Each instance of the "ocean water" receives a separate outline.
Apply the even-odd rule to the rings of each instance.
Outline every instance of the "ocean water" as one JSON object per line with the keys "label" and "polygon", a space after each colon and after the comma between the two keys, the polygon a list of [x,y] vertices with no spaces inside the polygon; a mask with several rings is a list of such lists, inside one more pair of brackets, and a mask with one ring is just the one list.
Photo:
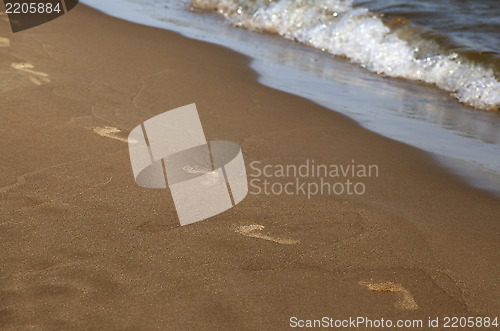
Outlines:
{"label": "ocean water", "polygon": [[347,0],[192,0],[188,1],[166,0],[85,0],[82,2],[110,15],[138,23],[175,31],[189,37],[229,47],[252,58],[251,67],[260,74],[260,83],[308,98],[333,110],[341,112],[353,118],[370,130],[430,152],[451,170],[475,185],[500,194],[500,7],[497,0],[445,0],[441,1],[419,0],[406,1],[396,0],[353,1]]}
{"label": "ocean water", "polygon": [[[349,0],[192,0],[192,5],[197,8],[216,11],[222,15],[234,26],[276,34],[335,55],[344,56],[363,67],[378,74],[427,82],[453,94],[458,100],[473,107],[486,110],[500,110],[500,81],[497,58],[483,54],[487,52],[494,53],[495,34],[488,29],[471,33],[464,32],[486,25],[496,25],[498,35],[500,6],[492,0],[482,1],[429,1],[415,0],[406,5],[403,1],[371,1],[359,3]],[[475,42],[476,35],[481,36],[482,42]],[[470,15],[470,11],[476,11],[475,15]],[[475,19],[474,25],[469,21]]]}

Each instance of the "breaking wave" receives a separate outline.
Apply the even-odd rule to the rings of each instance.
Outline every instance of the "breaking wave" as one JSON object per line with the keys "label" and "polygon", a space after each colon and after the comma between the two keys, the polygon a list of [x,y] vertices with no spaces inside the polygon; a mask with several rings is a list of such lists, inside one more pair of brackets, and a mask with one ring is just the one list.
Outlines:
{"label": "breaking wave", "polygon": [[422,81],[433,84],[444,90],[451,92],[460,102],[482,110],[500,110],[500,79],[498,61],[488,61],[475,54],[467,54],[464,47],[451,47],[441,42],[443,38],[436,33],[425,28],[412,25],[408,20],[398,17],[391,19],[362,7],[354,6],[350,0],[192,0],[192,7],[208,10],[215,10],[226,17],[233,25],[251,30],[272,33],[313,47],[332,54],[347,57],[351,61],[373,72],[384,75]]}

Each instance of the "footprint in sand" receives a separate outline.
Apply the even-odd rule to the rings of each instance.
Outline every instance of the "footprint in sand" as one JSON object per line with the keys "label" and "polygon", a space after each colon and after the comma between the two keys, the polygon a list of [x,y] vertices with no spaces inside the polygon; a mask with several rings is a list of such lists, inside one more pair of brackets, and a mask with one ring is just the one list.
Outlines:
{"label": "footprint in sand", "polygon": [[123,131],[115,127],[109,126],[105,126],[103,127],[94,127],[93,130],[96,133],[101,136],[113,139],[127,143],[128,143],[128,139],[126,137],[122,137],[117,134]]}
{"label": "footprint in sand", "polygon": [[358,284],[365,286],[369,289],[375,292],[388,292],[397,293],[399,296],[399,300],[396,305],[396,307],[405,310],[415,310],[419,308],[419,307],[412,296],[408,290],[404,288],[401,284],[390,282],[376,283],[369,281],[362,281]]}
{"label": "footprint in sand", "polygon": [[28,74],[30,81],[37,85],[42,85],[42,82],[48,83],[51,81],[48,77],[49,75],[45,73],[32,70],[34,67],[32,64],[28,63],[13,63],[12,62],[11,67],[21,72]]}
{"label": "footprint in sand", "polygon": [[262,233],[265,227],[261,225],[257,224],[252,224],[248,225],[243,225],[236,228],[234,231],[245,236],[250,237],[262,239],[282,244],[296,244],[301,241],[293,239],[287,238],[283,238],[275,237]]}
{"label": "footprint in sand", "polygon": [[10,45],[10,41],[9,39],[4,37],[0,37],[0,47],[9,47]]}
{"label": "footprint in sand", "polygon": [[211,186],[218,182],[219,181],[220,173],[212,170],[196,166],[195,167],[189,166],[184,166],[183,169],[186,172],[193,174],[204,174],[207,176],[204,176],[204,181],[202,181],[202,184],[206,186]]}

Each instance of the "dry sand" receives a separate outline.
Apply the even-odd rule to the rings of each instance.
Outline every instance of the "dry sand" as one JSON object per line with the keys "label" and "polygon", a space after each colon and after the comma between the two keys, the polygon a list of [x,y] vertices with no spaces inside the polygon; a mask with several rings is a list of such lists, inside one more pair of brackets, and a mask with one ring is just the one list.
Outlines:
{"label": "dry sand", "polygon": [[[190,40],[170,32],[140,26],[110,18],[81,5],[67,15],[45,25],[13,35],[4,16],[0,16],[0,153],[0,328],[11,329],[265,329],[287,329],[291,315],[304,319],[327,317],[344,318],[361,316],[390,319],[425,319],[437,316],[493,316],[500,311],[499,289],[500,233],[500,207],[499,200],[462,182],[439,167],[426,153],[370,132],[345,117],[300,98],[259,85],[245,57],[221,47]],[[366,182],[368,192],[360,197],[336,196],[281,196],[249,195],[235,208],[202,222],[180,228],[169,191],[143,189],[135,184],[131,171],[126,140],[130,129],[158,113],[196,102],[208,140],[229,140],[240,144],[247,164],[253,160],[276,164],[302,164],[307,158],[323,164],[356,162],[379,165],[380,175]]]}

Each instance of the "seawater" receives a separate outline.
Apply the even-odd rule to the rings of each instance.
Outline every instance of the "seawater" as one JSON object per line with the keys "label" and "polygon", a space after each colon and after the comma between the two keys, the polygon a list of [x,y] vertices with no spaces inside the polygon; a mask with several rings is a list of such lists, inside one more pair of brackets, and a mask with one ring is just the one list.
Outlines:
{"label": "seawater", "polygon": [[482,33],[483,38],[476,38],[470,33],[446,31],[446,26],[439,32],[432,30],[432,23],[412,22],[420,9],[405,14],[401,4],[394,0],[392,7],[376,8],[382,1],[357,2],[334,0],[325,2],[313,1],[263,1],[239,2],[231,0],[181,2],[169,0],[114,0],[110,1],[84,0],[83,2],[110,15],[138,23],[176,31],[188,37],[229,47],[252,58],[251,67],[260,74],[259,81],[266,85],[305,97],[331,109],[348,115],[369,129],[389,137],[431,152],[453,171],[467,179],[471,184],[500,193],[500,115],[494,111],[498,105],[498,67],[496,48],[498,43],[488,48],[488,40],[496,38],[494,33]]}

